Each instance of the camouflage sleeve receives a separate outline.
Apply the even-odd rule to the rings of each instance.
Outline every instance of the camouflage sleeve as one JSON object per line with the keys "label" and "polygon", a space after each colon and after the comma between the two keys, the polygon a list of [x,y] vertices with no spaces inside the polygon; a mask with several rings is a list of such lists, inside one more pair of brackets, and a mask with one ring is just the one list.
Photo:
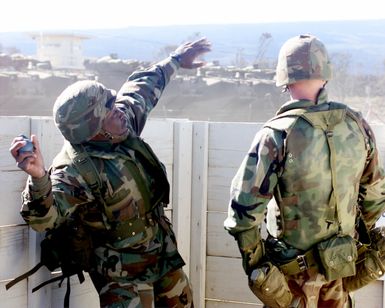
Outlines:
{"label": "camouflage sleeve", "polygon": [[283,147],[283,142],[282,133],[268,128],[263,128],[256,136],[248,153],[242,163],[232,182],[230,192],[231,198],[228,210],[228,216],[224,224],[225,229],[234,235],[240,232],[246,231],[261,225],[264,219],[266,208],[269,201],[273,196],[274,189],[277,183],[280,169]]}
{"label": "camouflage sleeve", "polygon": [[67,168],[67,170],[55,170],[53,173],[50,169],[50,174],[47,173],[43,178],[37,179],[29,177],[27,181],[27,185],[22,193],[22,204],[21,215],[26,222],[37,232],[42,232],[52,228],[61,223],[64,217],[78,206],[92,201],[94,198],[91,193],[84,184],[79,181],[80,176]]}
{"label": "camouflage sleeve", "polygon": [[376,222],[385,210],[385,173],[379,152],[376,143],[374,134],[365,120],[363,120],[363,124],[364,128],[368,134],[370,149],[368,156],[368,161],[360,181],[360,188],[359,203],[365,223],[369,229],[373,228]]}
{"label": "camouflage sleeve", "polygon": [[162,94],[164,89],[180,66],[176,59],[170,57],[145,70],[134,72],[123,85],[118,94],[117,102],[126,105],[129,120],[132,128],[138,136],[140,135],[149,113],[156,105]]}

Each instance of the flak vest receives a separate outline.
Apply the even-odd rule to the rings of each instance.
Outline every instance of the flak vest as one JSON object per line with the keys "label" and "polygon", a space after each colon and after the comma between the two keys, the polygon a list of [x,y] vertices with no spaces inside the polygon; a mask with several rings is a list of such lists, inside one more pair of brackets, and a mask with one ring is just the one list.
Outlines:
{"label": "flak vest", "polygon": [[[157,208],[169,204],[169,193],[170,189],[164,165],[159,160],[149,145],[139,137],[131,137],[123,142],[124,146],[135,152],[135,159],[128,155],[124,156],[124,164],[133,178],[141,194],[143,201],[138,204],[138,213],[137,217],[122,221],[114,221],[110,210],[103,197],[103,190],[105,186],[101,179],[98,171],[90,156],[82,145],[76,144],[71,144],[66,142],[61,153],[55,159],[53,165],[57,166],[69,164],[73,164],[79,173],[84,179],[94,195],[96,207],[89,207],[90,211],[95,210],[100,213],[103,221],[105,232],[100,232],[101,237],[107,246],[114,242],[113,248],[129,248],[147,242],[154,237],[158,227],[155,221],[156,217]],[[144,176],[138,166],[138,162],[142,167],[145,174]],[[87,207],[82,216],[87,217]],[[149,179],[155,179],[155,183],[150,183]],[[85,220],[85,224],[92,225]]]}

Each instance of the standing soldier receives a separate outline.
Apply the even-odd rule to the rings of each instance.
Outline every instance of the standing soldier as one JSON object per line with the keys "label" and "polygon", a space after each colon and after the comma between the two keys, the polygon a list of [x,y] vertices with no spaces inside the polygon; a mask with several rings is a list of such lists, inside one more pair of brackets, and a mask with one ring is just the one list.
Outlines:
{"label": "standing soldier", "polygon": [[[80,221],[93,234],[92,266],[89,270],[90,276],[99,295],[101,307],[142,307],[137,288],[138,284],[153,284],[155,307],[192,307],[192,293],[186,276],[182,269],[184,262],[178,252],[174,234],[163,208],[168,202],[169,186],[163,167],[149,147],[140,137],[150,111],[155,107],[164,89],[179,67],[190,69],[202,66],[203,62],[195,62],[197,57],[210,50],[210,44],[205,38],[180,45],[171,56],[146,70],[133,73],[123,85],[118,94],[95,81],[79,81],[67,87],[57,99],[54,106],[54,121],[66,140],[63,150],[57,155],[48,173],[45,169],[37,138],[32,134],[33,152],[18,151],[27,143],[20,137],[15,138],[10,149],[19,167],[30,175],[22,195],[23,203],[21,214],[27,223],[36,231],[44,231],[56,228],[71,217],[80,217]],[[87,179],[93,167],[100,178],[100,188],[88,184],[96,179]],[[92,166],[86,164],[87,156],[91,158]],[[74,157],[79,162],[74,164]]]}
{"label": "standing soldier", "polygon": [[[224,226],[236,240],[242,256],[244,270],[248,276],[250,289],[267,307],[348,307],[353,305],[348,293],[381,276],[384,272],[383,248],[373,242],[369,247],[368,232],[379,242],[383,243],[382,234],[373,227],[385,209],[385,174],[380,161],[373,132],[360,113],[343,104],[328,101],[325,85],[332,77],[331,66],[327,52],[322,42],[312,35],[300,35],[288,40],[280,50],[276,73],[276,85],[289,92],[292,99],[280,108],[274,118],[268,121],[256,136],[232,183],[229,210]],[[268,238],[262,239],[260,230],[267,212],[270,218],[273,211],[273,218],[267,220]],[[272,207],[266,207],[272,198],[276,204]]]}

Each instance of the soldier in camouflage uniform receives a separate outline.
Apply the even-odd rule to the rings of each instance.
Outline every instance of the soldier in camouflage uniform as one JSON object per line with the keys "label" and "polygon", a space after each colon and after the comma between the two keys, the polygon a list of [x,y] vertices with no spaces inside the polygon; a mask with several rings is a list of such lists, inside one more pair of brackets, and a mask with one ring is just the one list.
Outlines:
{"label": "soldier in camouflage uniform", "polygon": [[[153,286],[155,307],[193,307],[191,290],[186,276],[182,269],[184,262],[178,252],[175,237],[170,224],[164,214],[163,208],[168,200],[168,182],[162,170],[153,170],[148,167],[149,163],[131,144],[143,145],[139,138],[149,113],[156,105],[164,89],[179,67],[190,69],[202,66],[204,62],[196,61],[197,57],[210,50],[210,44],[205,38],[196,41],[183,44],[174,51],[169,57],[146,70],[133,73],[123,85],[118,93],[94,81],[79,81],[65,89],[57,99],[54,106],[54,117],[55,123],[65,138],[67,143],[55,159],[49,171],[45,170],[42,156],[36,136],[30,136],[35,148],[34,152],[18,152],[26,144],[19,137],[15,138],[10,149],[20,168],[29,174],[26,187],[22,194],[23,204],[21,214],[27,223],[36,231],[44,231],[59,226],[68,216],[77,211],[83,213],[82,220],[96,235],[103,234],[109,241],[98,244],[94,251],[95,267],[89,274],[99,294],[101,307],[143,307],[138,290],[138,284],[149,284]],[[102,181],[101,196],[104,206],[103,212],[96,204],[100,202],[70,159],[67,151],[68,143],[81,145],[91,158]],[[151,210],[146,212],[145,204],[150,202]]]}
{"label": "soldier in camouflage uniform", "polygon": [[[257,134],[232,183],[228,216],[224,223],[225,228],[236,240],[241,253],[244,268],[249,280],[249,285],[254,294],[269,307],[348,307],[353,305],[342,277],[355,277],[356,243],[357,239],[356,222],[359,213],[368,231],[372,229],[385,208],[385,176],[372,130],[360,113],[343,104],[328,101],[325,86],[332,75],[328,54],[322,42],[312,35],[301,35],[288,40],[281,48],[276,71],[276,83],[290,93],[291,99],[280,108],[273,119],[269,120]],[[266,216],[268,236],[262,240],[261,226]],[[384,271],[379,271],[380,277]]]}

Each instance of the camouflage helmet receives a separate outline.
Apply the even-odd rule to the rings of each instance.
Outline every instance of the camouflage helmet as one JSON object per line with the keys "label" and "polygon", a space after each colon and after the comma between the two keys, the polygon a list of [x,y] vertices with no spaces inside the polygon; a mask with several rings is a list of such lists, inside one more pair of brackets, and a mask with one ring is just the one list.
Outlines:
{"label": "camouflage helmet", "polygon": [[332,75],[332,69],[328,53],[323,43],[319,39],[312,35],[301,35],[292,38],[285,42],[280,51],[276,71],[276,86],[278,87],[291,84],[301,80],[321,79],[326,81],[331,79]]}
{"label": "camouflage helmet", "polygon": [[53,110],[53,115],[56,127],[58,127],[65,139],[72,143],[77,144],[90,140],[101,130],[103,121],[107,113],[111,108],[116,96],[115,91],[108,89],[103,85],[95,81],[85,80],[76,82],[65,89],[57,98]]}

